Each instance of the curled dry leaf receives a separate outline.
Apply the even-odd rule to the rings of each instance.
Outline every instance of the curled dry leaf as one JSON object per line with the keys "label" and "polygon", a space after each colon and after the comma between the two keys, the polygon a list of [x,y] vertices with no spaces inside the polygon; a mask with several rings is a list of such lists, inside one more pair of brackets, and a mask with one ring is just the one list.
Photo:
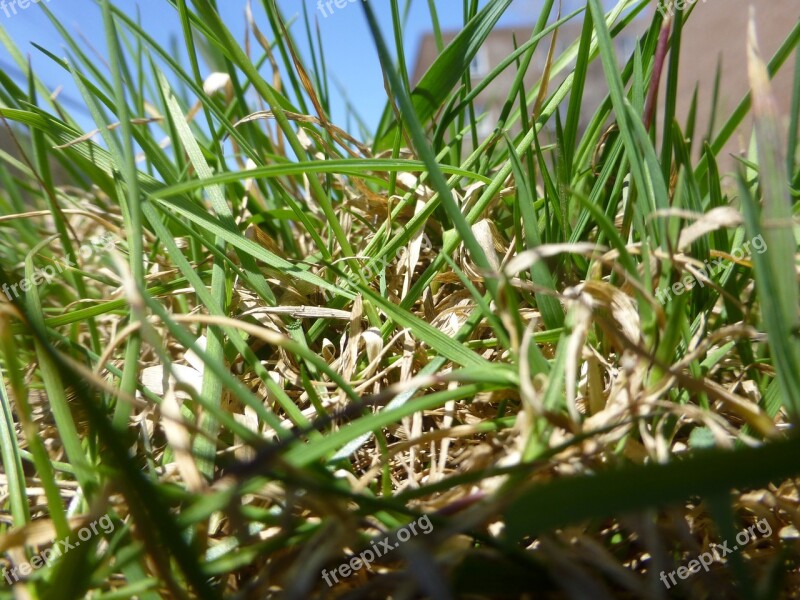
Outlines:
{"label": "curled dry leaf", "polygon": [[203,89],[206,94],[210,96],[218,92],[223,92],[227,95],[232,93],[232,85],[230,76],[228,73],[220,72],[213,72],[205,80],[203,84]]}

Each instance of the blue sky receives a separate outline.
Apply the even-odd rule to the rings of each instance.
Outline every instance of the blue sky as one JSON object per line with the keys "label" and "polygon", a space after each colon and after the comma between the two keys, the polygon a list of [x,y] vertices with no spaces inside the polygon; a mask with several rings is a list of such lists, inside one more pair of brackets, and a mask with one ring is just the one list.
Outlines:
{"label": "blue sky", "polygon": [[[341,83],[350,99],[371,127],[376,124],[386,101],[378,60],[359,3],[348,4],[325,17],[317,9],[317,0],[277,0],[287,20],[294,16],[301,18],[293,24],[302,53],[306,51],[306,37],[301,25],[302,1],[306,3],[310,14],[317,15],[329,74]],[[0,25],[23,52],[30,57],[37,73],[52,90],[64,85],[64,97],[71,101],[66,106],[88,128],[93,128],[89,116],[78,111],[81,102],[69,75],[40,53],[31,43],[36,43],[61,56],[66,56],[63,43],[55,28],[36,4],[24,9],[16,7],[17,15],[7,6],[8,17],[0,2]],[[47,6],[70,33],[83,36],[101,65],[107,55],[100,11],[93,0],[39,0]],[[173,35],[181,39],[176,12],[162,0],[114,0],[118,6],[129,7],[129,14],[135,15],[138,7],[142,22],[150,35],[165,45]],[[426,0],[412,0],[404,41],[410,68],[412,68],[421,36],[431,28]],[[243,40],[245,0],[219,0],[218,4],[226,22],[238,39]],[[539,0],[515,0],[500,24],[517,25],[531,24],[538,13],[535,8]],[[436,0],[441,25],[444,30],[456,30],[462,25],[461,4],[458,0]],[[389,8],[377,8],[388,4],[387,0],[372,1],[385,32],[391,32]],[[0,45],[0,69],[20,74],[7,50]],[[344,103],[335,99],[333,106],[333,118],[344,125]],[[260,0],[254,0],[254,9],[257,19],[261,17]],[[269,29],[261,18],[262,31]]]}

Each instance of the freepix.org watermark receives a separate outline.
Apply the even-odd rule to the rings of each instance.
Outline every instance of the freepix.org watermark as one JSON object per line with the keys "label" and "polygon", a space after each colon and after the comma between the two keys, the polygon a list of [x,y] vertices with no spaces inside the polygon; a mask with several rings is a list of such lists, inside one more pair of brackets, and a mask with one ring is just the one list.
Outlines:
{"label": "freepix.org watermark", "polygon": [[412,537],[418,535],[417,526],[418,524],[422,533],[427,535],[434,529],[427,514],[410,523],[396,532],[397,541],[393,543],[389,536],[385,536],[377,545],[372,541],[371,547],[363,551],[358,555],[352,556],[348,562],[343,563],[329,573],[326,569],[322,569],[322,576],[328,586],[332,587],[334,583],[339,583],[339,577],[346,578],[363,568],[368,566],[378,558],[391,552]]}
{"label": "freepix.org watermark", "polygon": [[669,572],[662,571],[659,578],[667,589],[677,584],[675,577],[676,573],[679,579],[683,580],[699,572],[701,568],[708,572],[711,565],[715,562],[722,562],[725,557],[757,539],[756,530],[764,537],[772,536],[772,529],[767,519],[763,518],[752,525],[741,530],[735,537],[736,544],[729,548],[729,542],[725,541],[720,544],[712,544],[709,552],[704,552],[695,559],[689,561],[686,566],[680,566],[676,570]]}
{"label": "freepix.org watermark", "polygon": [[52,547],[45,549],[33,556],[29,562],[23,562],[11,569],[3,569],[2,575],[4,580],[11,585],[28,576],[36,570],[49,565],[56,559],[78,546],[82,542],[86,542],[98,533],[98,527],[106,534],[113,533],[115,526],[108,514],[104,516],[92,522],[78,531],[76,540],[72,542],[66,539],[55,542]]}
{"label": "freepix.org watermark", "polygon": [[344,9],[349,4],[353,4],[359,0],[318,0],[317,5],[318,10],[322,13],[323,17],[326,18],[334,13],[333,7],[339,10]]}
{"label": "freepix.org watermark", "polygon": [[705,4],[708,0],[661,0],[658,4],[657,9],[662,15],[662,17],[673,16],[678,11],[683,11],[700,1]]}
{"label": "freepix.org watermark", "polygon": [[[65,258],[64,263],[56,262],[55,265],[48,265],[35,271],[30,278],[25,278],[14,284],[3,284],[1,288],[6,297],[10,300],[17,297],[20,293],[27,293],[31,288],[36,287],[46,282],[49,283],[57,274],[61,274],[65,267],[75,267],[74,259]],[[85,260],[92,256],[93,253],[104,251],[115,245],[115,236],[107,232],[106,234],[81,246],[77,253],[81,258]]]}
{"label": "freepix.org watermark", "polygon": [[[659,288],[655,293],[657,298],[663,306],[672,295],[681,296],[684,292],[692,289],[696,283],[704,287],[703,280],[710,281],[712,277],[725,267],[725,257],[719,257],[710,262],[706,260],[703,267],[697,270],[703,275],[698,278],[688,272],[681,281],[675,282],[671,287]],[[741,246],[736,248],[731,251],[731,256],[736,260],[740,260],[747,256],[751,256],[750,248],[760,255],[768,249],[767,245],[761,234],[746,242]]]}
{"label": "freepix.org watermark", "polygon": [[19,11],[23,11],[27,9],[33,4],[37,4],[43,1],[49,3],[51,0],[0,0],[0,9],[5,15],[7,19],[17,15]]}

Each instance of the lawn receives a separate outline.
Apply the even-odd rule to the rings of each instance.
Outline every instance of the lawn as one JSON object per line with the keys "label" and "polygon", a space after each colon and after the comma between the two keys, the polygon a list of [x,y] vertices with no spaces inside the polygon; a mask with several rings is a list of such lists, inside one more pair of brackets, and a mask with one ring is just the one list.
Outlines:
{"label": "lawn", "polygon": [[[800,416],[799,209],[800,19],[773,56],[763,56],[753,31],[747,39],[750,92],[731,113],[695,103],[688,118],[677,118],[678,71],[683,25],[703,3],[667,15],[647,0],[621,0],[612,9],[595,0],[568,14],[553,0],[543,0],[530,38],[475,86],[469,66],[512,0],[450,2],[464,14],[464,28],[446,44],[433,0],[427,4],[440,53],[428,72],[413,86],[402,38],[407,6],[398,0],[348,3],[346,10],[364,12],[384,74],[388,103],[375,130],[332,122],[332,89],[313,9],[286,16],[265,0],[244,45],[221,17],[214,0],[165,0],[161,9],[178,15],[189,60],[185,63],[151,37],[125,2],[99,0],[105,29],[94,41],[107,55],[105,65],[40,4],[63,33],[62,48],[37,48],[64,71],[96,124],[88,130],[52,92],[0,29],[4,52],[27,74],[24,84],[0,72],[0,127],[15,143],[0,156],[0,599],[289,598],[791,598],[800,591],[800,439],[793,430]],[[499,118],[487,131],[477,98],[506,72],[514,76]],[[609,93],[586,124],[581,120],[587,71],[601,64]],[[788,129],[777,110],[769,78],[788,69],[794,76]],[[613,38],[644,19],[649,25],[621,70]],[[731,161],[723,149],[750,122],[749,151]],[[717,125],[708,138],[694,129],[700,112]],[[557,37],[565,23],[582,23],[575,40]],[[536,72],[531,58],[544,45],[548,64]],[[391,12],[393,28],[381,30],[374,12]]]}

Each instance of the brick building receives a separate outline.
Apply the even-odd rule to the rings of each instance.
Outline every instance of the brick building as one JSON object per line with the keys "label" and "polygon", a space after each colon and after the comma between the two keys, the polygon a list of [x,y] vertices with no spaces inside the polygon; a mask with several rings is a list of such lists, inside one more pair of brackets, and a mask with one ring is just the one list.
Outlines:
{"label": "brick building", "polygon": [[[765,2],[754,2],[750,0],[707,0],[697,4],[685,27],[680,62],[679,79],[681,86],[677,107],[678,122],[685,123],[696,84],[698,92],[697,132],[704,135],[708,128],[717,64],[721,64],[721,74],[718,119],[714,126],[717,132],[749,90],[747,67],[747,37],[750,6],[754,4],[759,43],[763,60],[768,61],[800,20],[800,0],[769,0]],[[773,92],[787,127],[791,102],[795,51],[773,80]],[[733,154],[748,147],[753,122],[748,120],[726,146],[723,155]],[[727,170],[733,167],[734,161],[720,160]]]}
{"label": "brick building", "polygon": [[[717,131],[749,89],[746,62],[747,25],[751,0],[706,0],[697,4],[684,30],[679,79],[681,86],[677,107],[677,116],[680,123],[685,123],[696,85],[698,92],[698,109],[696,131],[704,136],[709,127],[711,103],[717,65],[721,63],[721,79]],[[757,4],[756,19],[762,55],[768,60],[800,19],[800,0],[771,0]],[[495,66],[513,51],[515,36],[518,45],[530,39],[530,28],[497,28],[491,33],[472,65],[472,83],[477,83]],[[512,65],[476,99],[476,109],[488,112],[482,134],[490,132],[499,114],[516,71]],[[589,120],[608,91],[601,64],[598,58],[589,68],[582,109],[582,125]],[[649,25],[651,13],[630,26],[615,39],[617,54],[622,64],[628,60],[638,39]],[[774,81],[774,92],[783,115],[788,122],[794,59],[790,59]],[[426,34],[421,41],[412,80],[417,82],[439,54],[432,34]],[[549,36],[539,44],[525,79],[526,89],[531,89],[541,76],[550,44]],[[556,55],[580,36],[582,22],[574,21],[566,24],[559,30]],[[746,146],[752,126],[748,121],[726,147],[723,154],[731,154]],[[563,73],[552,81],[550,92],[564,79]],[[452,40],[456,33],[443,35],[445,44]],[[731,167],[734,162],[722,159],[723,167]]]}
{"label": "brick building", "polygon": [[[530,39],[532,31],[528,28],[497,28],[492,31],[471,64],[471,77],[473,84],[477,84],[495,67],[518,47]],[[477,114],[487,113],[487,117],[480,123],[483,129],[479,133],[485,135],[491,132],[498,119],[509,90],[517,72],[515,66],[509,66],[476,99],[475,106]],[[582,125],[586,124],[608,92],[602,67],[599,61],[594,61],[589,69],[583,98]],[[552,34],[540,40],[525,77],[525,89],[530,90],[537,83],[546,64],[547,56],[551,44]],[[439,54],[433,34],[426,34],[421,41],[412,78],[414,84],[418,81]],[[643,21],[629,28],[615,39],[617,53],[622,65],[633,52],[638,36],[645,30]],[[571,44],[581,36],[582,24],[579,20],[571,20],[559,29],[554,60]],[[569,68],[552,77],[548,91],[553,92],[569,72]],[[457,33],[443,33],[443,41],[446,46]]]}

